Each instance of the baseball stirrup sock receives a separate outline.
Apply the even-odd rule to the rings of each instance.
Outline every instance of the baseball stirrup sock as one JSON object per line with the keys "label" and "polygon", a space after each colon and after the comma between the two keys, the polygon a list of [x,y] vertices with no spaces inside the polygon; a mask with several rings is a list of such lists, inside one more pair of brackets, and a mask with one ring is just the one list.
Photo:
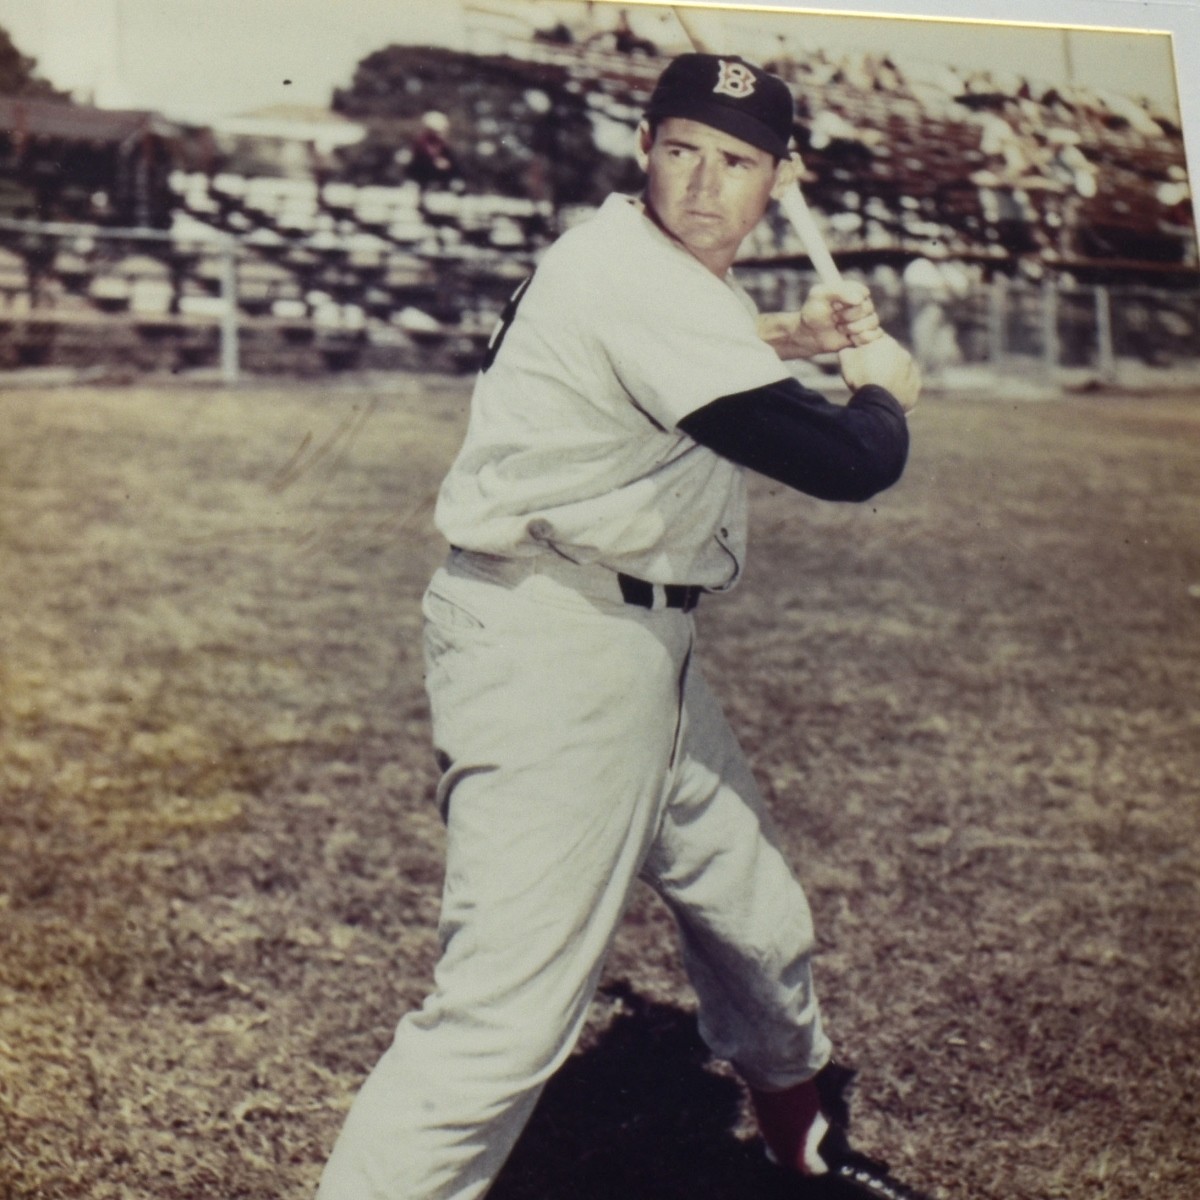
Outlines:
{"label": "baseball stirrup sock", "polygon": [[830,1169],[819,1153],[819,1148],[830,1124],[820,1108],[821,1098],[814,1080],[809,1080],[779,1092],[770,1092],[751,1089],[750,1093],[758,1124],[770,1159],[783,1167],[808,1175],[821,1175]]}

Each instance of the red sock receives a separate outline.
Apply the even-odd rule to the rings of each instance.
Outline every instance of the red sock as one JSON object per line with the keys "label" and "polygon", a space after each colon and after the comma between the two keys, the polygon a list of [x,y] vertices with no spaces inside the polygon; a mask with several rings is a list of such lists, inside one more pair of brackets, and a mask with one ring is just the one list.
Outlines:
{"label": "red sock", "polygon": [[761,1134],[773,1159],[784,1168],[807,1174],[821,1173],[825,1166],[816,1155],[814,1141],[818,1142],[827,1125],[820,1111],[820,1097],[815,1081],[811,1079],[781,1091],[749,1090]]}

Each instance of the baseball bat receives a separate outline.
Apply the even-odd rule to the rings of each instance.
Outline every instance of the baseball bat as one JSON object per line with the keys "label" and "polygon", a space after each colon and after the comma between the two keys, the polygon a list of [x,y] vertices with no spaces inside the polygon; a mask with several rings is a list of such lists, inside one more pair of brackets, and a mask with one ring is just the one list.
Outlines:
{"label": "baseball bat", "polygon": [[[835,287],[842,282],[842,276],[823,238],[798,182],[780,197],[779,204],[801,241],[821,282],[830,287]],[[717,53],[701,30],[693,11],[673,5],[675,16],[692,46],[698,53]]]}

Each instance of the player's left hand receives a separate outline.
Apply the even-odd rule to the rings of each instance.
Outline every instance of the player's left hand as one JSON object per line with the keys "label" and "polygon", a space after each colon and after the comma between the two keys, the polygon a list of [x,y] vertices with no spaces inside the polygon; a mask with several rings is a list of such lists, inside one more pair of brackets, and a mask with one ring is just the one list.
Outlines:
{"label": "player's left hand", "polygon": [[865,345],[883,336],[883,331],[869,291],[863,283],[847,280],[835,287],[819,284],[811,290],[799,314],[799,319],[819,347],[818,353],[839,351],[848,347]]}

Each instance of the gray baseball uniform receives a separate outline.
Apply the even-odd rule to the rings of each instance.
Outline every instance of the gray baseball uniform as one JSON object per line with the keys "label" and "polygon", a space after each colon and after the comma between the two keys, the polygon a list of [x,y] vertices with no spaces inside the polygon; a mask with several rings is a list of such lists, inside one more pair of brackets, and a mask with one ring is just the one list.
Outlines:
{"label": "gray baseball uniform", "polygon": [[865,389],[844,407],[802,390],[756,332],[754,308],[732,279],[714,275],[661,229],[635,199],[616,195],[550,249],[499,325],[475,389],[466,440],[441,489],[435,519],[453,548],[424,596],[427,684],[442,775],[437,796],[449,829],[440,957],[433,992],[419,1011],[408,1014],[356,1100],[322,1180],[320,1200],[471,1200],[488,1190],[548,1079],[573,1048],[618,923],[639,878],[658,891],[678,921],[703,1037],[753,1087],[779,1090],[811,1078],[830,1057],[809,970],[814,935],[808,904],[784,857],[750,770],[695,661],[692,609],[700,593],[727,590],[741,577],[746,545],[746,464],[824,495],[838,471],[856,478],[845,494],[857,496],[896,478],[907,447],[899,405],[879,389]]}

